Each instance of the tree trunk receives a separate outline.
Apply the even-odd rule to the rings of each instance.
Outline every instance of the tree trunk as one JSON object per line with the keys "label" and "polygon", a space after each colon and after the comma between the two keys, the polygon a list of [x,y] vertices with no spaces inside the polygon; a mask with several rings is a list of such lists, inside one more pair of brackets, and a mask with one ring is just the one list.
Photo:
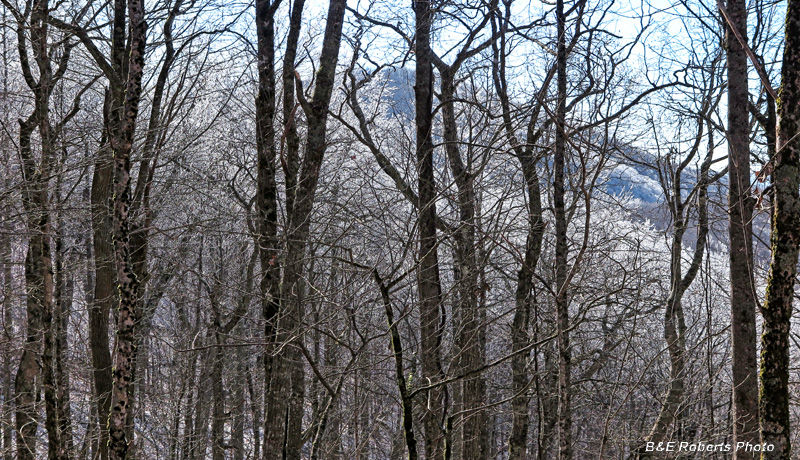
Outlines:
{"label": "tree trunk", "polygon": [[110,133],[110,143],[114,153],[113,214],[114,256],[116,264],[119,299],[114,374],[109,421],[109,455],[112,460],[125,460],[132,439],[128,439],[128,413],[131,409],[128,387],[132,384],[132,368],[136,355],[136,324],[140,313],[137,309],[139,294],[139,282],[131,262],[129,234],[129,212],[131,204],[131,164],[130,159],[142,87],[146,33],[146,24],[144,20],[144,1],[133,0],[128,3],[128,16],[130,24],[130,55],[127,65],[128,71],[125,82],[124,105],[121,113],[113,114],[120,116],[119,131]]}
{"label": "tree trunk", "polygon": [[[303,443],[302,432],[305,387],[304,368],[298,342],[302,340],[303,296],[304,261],[310,226],[310,219],[323,159],[327,148],[326,133],[329,106],[332,95],[341,39],[346,2],[342,0],[330,0],[326,25],[312,99],[303,107],[308,121],[307,139],[305,153],[293,197],[292,207],[288,215],[287,249],[283,280],[280,293],[285,313],[285,329],[293,336],[289,347],[285,348],[287,366],[285,370],[290,377],[291,385],[288,393],[289,397],[286,431],[286,451],[288,460],[299,460]],[[287,188],[287,197],[291,192]]]}
{"label": "tree trunk", "polygon": [[[0,208],[5,216],[0,225],[0,263],[2,267],[3,282],[2,287],[2,340],[8,343],[12,343],[13,320],[12,315],[12,260],[11,237],[13,226],[13,220],[7,216],[12,216],[12,209],[8,200],[4,200]],[[0,437],[2,444],[3,460],[13,460],[12,435],[12,428],[14,424],[14,410],[12,384],[13,377],[12,370],[12,353],[4,352],[2,358],[2,367],[0,371],[3,384],[2,393],[2,408],[0,408]],[[2,32],[2,58],[4,62],[9,62],[9,56],[8,49],[9,41],[7,36],[8,28],[4,28]],[[7,95],[9,91],[9,78],[8,71],[3,71],[2,90]],[[11,151],[3,147],[3,161],[9,161]],[[11,182],[10,177],[4,177],[2,181],[4,188],[8,188]],[[4,8],[2,14],[3,24],[8,20],[8,10]],[[8,124],[10,120],[10,114],[6,114],[2,117],[4,123]]]}
{"label": "tree trunk", "polygon": [[[420,356],[423,384],[434,383],[444,377],[441,359],[442,335],[443,331],[440,311],[442,300],[438,258],[438,247],[435,223],[436,217],[436,191],[434,174],[432,129],[433,125],[432,105],[433,93],[433,71],[431,61],[430,36],[433,14],[428,1],[415,1],[416,29],[415,51],[416,57],[415,84],[415,110],[418,187],[418,229],[419,235],[417,284],[420,306],[420,325],[421,343]],[[430,460],[438,460],[444,457],[445,447],[443,427],[446,412],[444,392],[441,387],[435,387],[424,394],[422,420],[426,458]]]}
{"label": "tree trunk", "polygon": [[529,330],[532,307],[536,300],[532,291],[533,285],[533,275],[540,256],[544,231],[542,216],[542,207],[537,163],[529,156],[519,156],[522,166],[528,197],[528,231],[526,238],[524,257],[518,272],[515,296],[515,309],[511,332],[513,358],[511,363],[512,371],[512,426],[509,438],[509,460],[525,460],[527,456],[529,421],[529,398],[528,394],[529,380],[527,365],[530,352],[520,353],[530,343]]}
{"label": "tree trunk", "polygon": [[[520,145],[514,129],[511,105],[507,91],[506,64],[506,43],[504,33],[499,40],[499,45],[493,44],[493,83],[501,104],[503,127],[507,138],[521,166],[527,197],[527,231],[524,251],[517,277],[517,286],[515,292],[515,308],[511,328],[512,354],[511,366],[512,374],[512,424],[508,442],[510,460],[526,460],[528,456],[529,402],[528,390],[530,383],[527,369],[530,352],[521,353],[530,343],[529,329],[531,321],[532,307],[536,301],[533,292],[535,270],[541,254],[544,229],[542,202],[538,169],[538,159],[534,153],[535,142],[541,134],[534,131],[542,105],[537,104],[528,124],[526,145]],[[492,27],[505,29],[511,13],[507,8],[505,17],[497,16],[499,24]],[[540,91],[545,90],[550,83],[545,83]]]}
{"label": "tree trunk", "polygon": [[[454,313],[457,333],[455,338],[458,370],[463,374],[471,370],[478,369],[483,365],[483,352],[480,339],[482,326],[478,309],[478,297],[483,292],[478,281],[479,272],[476,256],[476,200],[471,165],[462,161],[459,144],[454,102],[455,94],[454,67],[443,71],[440,67],[442,112],[445,148],[458,192],[459,221],[455,231],[455,280],[458,297]],[[454,410],[461,413],[456,422],[459,426],[454,451],[456,458],[480,460],[486,458],[488,451],[488,440],[487,421],[484,410],[475,410],[485,404],[486,390],[482,375],[476,374],[464,378],[458,383],[460,400]]]}
{"label": "tree trunk", "polygon": [[233,460],[245,460],[245,443],[244,432],[245,410],[245,381],[246,383],[245,368],[248,357],[243,353],[237,353],[237,360],[235,386],[232,398],[232,405],[231,410],[232,414],[231,437],[231,446],[233,450]]}
{"label": "tree trunk", "polygon": [[[750,130],[748,106],[749,102],[747,58],[744,48],[731,30],[735,26],[739,36],[747,39],[747,10],[745,0],[727,0],[727,16],[731,22],[726,28],[728,87],[728,149],[729,191],[730,287],[732,359],[732,399],[733,443],[743,442],[758,444],[758,395],[755,316],[756,306],[755,284],[753,274],[752,217],[754,204],[750,194],[750,155],[749,144]],[[733,458],[752,458],[754,454],[734,449]]]}
{"label": "tree trunk", "polygon": [[60,428],[64,438],[64,447],[70,458],[74,455],[74,445],[72,419],[70,384],[69,374],[65,366],[65,352],[68,348],[69,317],[71,313],[75,286],[73,274],[66,275],[64,268],[58,271],[62,273],[62,280],[58,284],[60,294],[57,298],[55,320],[58,325],[56,340],[56,372],[58,376],[57,398],[60,402],[59,411]]}
{"label": "tree trunk", "polygon": [[565,200],[566,116],[567,80],[567,49],[566,51],[564,0],[557,0],[556,7],[557,35],[558,39],[556,64],[557,68],[557,99],[555,129],[556,127],[553,165],[554,171],[553,200],[555,219],[555,298],[558,352],[558,404],[559,460],[572,460],[571,368],[571,354],[569,338],[570,318],[567,280],[568,274],[568,242]]}
{"label": "tree trunk", "polygon": [[[94,166],[91,190],[91,218],[93,239],[94,277],[92,300],[89,310],[89,343],[91,354],[98,422],[100,427],[106,427],[110,408],[112,381],[112,369],[108,325],[110,311],[114,296],[114,285],[115,279],[113,261],[113,248],[111,240],[111,229],[108,206],[111,187],[111,163],[105,150],[108,146],[101,142],[102,147]],[[101,429],[99,435],[99,460],[108,460],[108,437],[107,430]]]}
{"label": "tree trunk", "polygon": [[800,71],[800,4],[795,0],[790,0],[787,9],[779,113],[778,149],[773,172],[774,193],[771,240],[772,253],[766,299],[762,312],[764,319],[761,347],[760,381],[761,387],[759,402],[760,412],[761,442],[774,446],[774,450],[762,452],[761,460],[787,460],[791,459],[789,395],[789,369],[790,363],[789,336],[800,240],[800,154]]}
{"label": "tree trunk", "polygon": [[[41,262],[42,245],[40,241],[44,235],[37,235],[36,228],[30,228],[31,236],[25,262],[26,310],[27,317],[26,338],[15,379],[16,438],[17,456],[18,460],[34,460],[36,451],[36,432],[38,428],[38,414],[36,408],[36,402],[38,398],[38,387],[36,383],[39,376],[39,368],[38,361],[42,346],[42,314],[41,310],[42,298],[45,294],[44,287],[44,280],[39,280],[42,271],[36,268]],[[30,141],[35,125],[28,121],[20,123],[20,150],[28,159],[32,155]],[[35,189],[32,189],[25,201],[34,204]],[[33,227],[35,216],[30,212],[28,226]]]}
{"label": "tree trunk", "polygon": [[[256,102],[257,188],[256,202],[258,233],[258,248],[261,273],[260,285],[262,313],[265,323],[264,337],[267,344],[263,354],[263,363],[265,371],[264,392],[264,455],[269,452],[277,458],[284,458],[286,405],[285,388],[289,385],[283,383],[283,374],[278,353],[278,324],[280,309],[280,254],[278,234],[278,191],[276,183],[277,165],[277,154],[275,142],[276,90],[275,71],[275,14],[282,1],[258,0],[256,4],[256,20],[259,86]],[[284,65],[294,65],[294,50],[297,46],[303,1],[295,2],[292,14],[299,19],[292,21],[286,47],[286,55],[291,57],[291,61],[285,60]],[[284,90],[294,91],[291,82]]]}
{"label": "tree trunk", "polygon": [[395,379],[400,396],[402,425],[402,432],[408,455],[408,460],[418,460],[418,449],[413,420],[413,400],[409,395],[409,391],[404,371],[403,352],[403,347],[399,329],[395,320],[389,289],[383,281],[376,269],[373,269],[373,276],[380,289],[382,302],[390,334],[390,348],[394,357],[395,371]]}
{"label": "tree trunk", "polygon": [[[2,308],[2,333],[4,342],[11,343],[13,327],[12,314],[12,292],[13,288],[12,277],[12,259],[10,231],[11,224],[6,220],[3,225],[0,237],[0,262],[3,266],[3,278],[2,293],[3,297]],[[12,358],[11,353],[3,353],[2,362],[3,399],[2,411],[0,415],[2,422],[3,460],[13,460],[12,439],[12,430],[14,415],[14,410],[12,386]],[[10,215],[9,208],[4,205],[5,215]]]}
{"label": "tree trunk", "polygon": [[261,435],[260,437],[261,419],[260,398],[257,397],[252,376],[249,367],[245,369],[248,394],[250,401],[253,425],[253,441],[252,443],[254,452],[252,458],[254,460],[262,460],[261,451]]}
{"label": "tree trunk", "polygon": [[[17,36],[21,67],[27,84],[33,95],[33,113],[25,120],[20,120],[19,144],[24,184],[23,201],[29,238],[25,264],[25,279],[27,314],[27,337],[15,382],[17,405],[17,443],[18,459],[23,460],[35,457],[37,422],[36,404],[40,389],[39,385],[43,385],[46,411],[45,427],[47,431],[49,458],[59,460],[63,459],[65,454],[61,441],[58,418],[58,404],[54,379],[55,357],[55,340],[53,319],[54,307],[54,288],[51,243],[52,222],[49,208],[50,194],[49,188],[54,156],[55,134],[50,121],[50,99],[54,86],[60,77],[54,72],[51,60],[47,17],[50,11],[48,1],[35,1],[24,13],[30,24],[18,24]],[[33,156],[31,140],[34,131],[38,127],[40,157],[38,163]],[[38,80],[34,80],[28,57],[29,44],[38,70]],[[70,50],[65,48],[58,70],[65,69]],[[17,12],[18,19],[26,17]]]}

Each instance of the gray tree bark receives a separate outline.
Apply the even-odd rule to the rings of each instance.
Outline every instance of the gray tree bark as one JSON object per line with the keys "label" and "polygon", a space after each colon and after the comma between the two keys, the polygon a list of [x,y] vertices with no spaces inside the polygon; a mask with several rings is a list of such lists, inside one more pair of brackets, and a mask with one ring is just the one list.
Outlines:
{"label": "gray tree bark", "polygon": [[[728,0],[726,7],[730,24],[726,24],[727,68],[728,74],[728,113],[729,195],[730,283],[732,362],[732,392],[733,442],[758,443],[758,393],[755,320],[756,302],[755,284],[753,276],[752,220],[754,202],[750,195],[750,153],[749,144],[750,130],[748,106],[749,102],[747,58],[744,48],[730,28],[735,26],[739,37],[747,38],[747,9],[745,0]],[[753,454],[734,450],[733,458],[752,458]]]}
{"label": "gray tree bark", "polygon": [[[432,133],[433,125],[432,104],[434,88],[430,37],[433,13],[428,1],[415,1],[416,32],[415,49],[416,58],[415,81],[415,110],[418,187],[418,267],[417,282],[420,310],[420,325],[421,343],[420,356],[423,384],[435,383],[444,377],[441,360],[443,325],[441,314],[442,298],[438,258],[438,245],[436,233],[436,191],[433,162],[433,147]],[[442,430],[447,412],[444,389],[438,386],[426,391],[422,405],[422,420],[426,458],[430,460],[442,459],[445,455],[445,434]]]}

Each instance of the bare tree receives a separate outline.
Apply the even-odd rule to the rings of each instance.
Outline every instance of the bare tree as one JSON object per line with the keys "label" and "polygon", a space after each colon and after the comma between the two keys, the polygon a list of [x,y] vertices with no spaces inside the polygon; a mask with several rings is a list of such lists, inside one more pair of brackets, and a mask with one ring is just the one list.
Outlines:
{"label": "bare tree", "polygon": [[[755,443],[758,439],[757,430],[758,409],[757,405],[758,383],[756,379],[756,333],[755,322],[756,296],[753,275],[752,221],[754,201],[750,196],[750,152],[749,143],[750,133],[749,114],[747,109],[748,99],[747,57],[745,51],[747,32],[747,10],[745,1],[732,0],[727,2],[726,25],[727,64],[728,70],[728,103],[729,191],[730,223],[729,230],[730,246],[731,294],[730,299],[732,316],[731,325],[733,387],[733,442]],[[743,454],[735,450],[734,459]]]}
{"label": "bare tree", "polygon": [[[57,85],[66,73],[73,45],[69,35],[55,39],[48,24],[50,5],[48,1],[28,2],[23,9],[18,9],[9,2],[2,2],[14,16],[17,24],[17,43],[22,73],[34,100],[32,113],[25,119],[20,119],[19,144],[23,175],[23,202],[29,239],[25,265],[27,320],[27,338],[15,381],[17,444],[17,455],[21,460],[36,457],[36,432],[39,424],[36,403],[40,389],[44,391],[46,412],[45,426],[48,437],[48,458],[60,460],[70,458],[72,454],[69,448],[73,443],[64,437],[71,435],[70,420],[65,419],[65,407],[69,405],[68,393],[64,393],[63,356],[58,346],[61,334],[60,298],[53,298],[59,291],[54,283],[52,242],[53,218],[51,207],[51,180],[56,168],[59,137],[65,124],[77,113],[82,91],[78,93],[73,108],[54,124],[51,113],[51,97]],[[30,62],[30,51],[38,73],[36,77]],[[33,132],[38,131],[38,145],[34,145]],[[37,149],[40,155],[38,161],[33,154]]]}

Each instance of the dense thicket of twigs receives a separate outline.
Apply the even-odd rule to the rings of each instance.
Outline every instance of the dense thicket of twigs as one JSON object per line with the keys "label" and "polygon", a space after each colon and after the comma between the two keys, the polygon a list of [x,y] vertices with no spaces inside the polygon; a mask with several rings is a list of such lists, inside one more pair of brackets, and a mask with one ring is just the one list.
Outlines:
{"label": "dense thicket of twigs", "polygon": [[688,0],[665,6],[576,0],[535,3],[513,0],[372,2],[256,0],[254,4],[190,0],[79,2],[0,0],[0,300],[0,453],[3,459],[334,460],[753,458],[790,459],[796,424],[796,333],[790,333],[800,227],[798,121],[800,13],[797,2]]}

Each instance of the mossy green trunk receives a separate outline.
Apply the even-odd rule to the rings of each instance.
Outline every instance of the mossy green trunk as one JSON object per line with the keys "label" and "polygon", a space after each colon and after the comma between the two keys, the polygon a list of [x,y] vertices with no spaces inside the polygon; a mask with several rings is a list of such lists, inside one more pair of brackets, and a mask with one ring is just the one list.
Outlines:
{"label": "mossy green trunk", "polygon": [[780,121],[778,132],[778,148],[773,173],[774,194],[771,238],[772,256],[765,303],[762,309],[764,320],[762,340],[760,378],[761,388],[759,400],[760,410],[761,442],[775,446],[771,451],[762,452],[761,460],[789,460],[791,456],[789,410],[789,335],[795,277],[797,273],[798,249],[800,230],[800,142],[797,137],[800,126],[800,3],[796,0],[790,0],[787,7],[781,90],[778,112]]}

